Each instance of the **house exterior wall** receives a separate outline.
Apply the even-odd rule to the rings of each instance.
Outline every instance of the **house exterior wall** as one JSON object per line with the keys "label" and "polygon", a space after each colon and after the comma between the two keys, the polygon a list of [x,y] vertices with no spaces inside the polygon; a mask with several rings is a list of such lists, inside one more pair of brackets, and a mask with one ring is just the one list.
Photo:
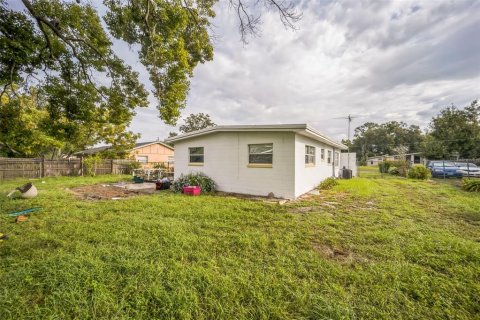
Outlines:
{"label": "house exterior wall", "polygon": [[380,162],[387,161],[393,161],[396,159],[392,156],[378,156],[380,157],[375,157],[367,158],[367,166],[377,166]]}
{"label": "house exterior wall", "polygon": [[[175,171],[174,175],[176,180],[182,174],[193,172],[203,172],[215,181],[219,191],[266,196],[272,191],[276,197],[287,198],[295,198],[295,133],[291,132],[221,132],[201,136],[175,142]],[[273,163],[271,168],[259,168],[249,167],[249,159],[248,144],[273,143]],[[202,166],[189,164],[189,147],[204,147],[204,162]]]}
{"label": "house exterior wall", "polygon": [[135,149],[130,152],[130,155],[137,160],[139,156],[148,156],[148,163],[168,162],[174,155],[174,151],[158,143],[148,145]]}
{"label": "house exterior wall", "polygon": [[[317,187],[320,182],[329,177],[336,176],[338,175],[339,166],[335,166],[335,173],[333,168],[334,154],[334,148],[331,146],[305,136],[296,133],[295,138],[295,198],[310,191]],[[315,159],[315,165],[305,165],[305,146],[307,145],[315,147],[316,154]],[[332,151],[332,163],[327,163],[328,150]],[[325,149],[325,159],[321,160],[321,149]],[[341,150],[335,148],[336,152],[341,152]]]}
{"label": "house exterior wall", "polygon": [[378,158],[368,158],[366,162],[367,166],[377,166],[378,164],[381,160]]}

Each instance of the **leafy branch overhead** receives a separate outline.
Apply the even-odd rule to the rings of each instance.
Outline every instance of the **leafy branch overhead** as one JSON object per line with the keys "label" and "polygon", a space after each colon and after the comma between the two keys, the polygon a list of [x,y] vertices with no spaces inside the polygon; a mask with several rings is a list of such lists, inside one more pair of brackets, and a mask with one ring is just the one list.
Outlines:
{"label": "leafy branch overhead", "polygon": [[[136,108],[148,106],[148,92],[135,71],[115,53],[112,39],[122,39],[138,51],[139,61],[146,67],[160,117],[167,124],[176,124],[185,105],[193,70],[199,64],[213,59],[213,48],[209,32],[212,20],[215,16],[214,7],[217,0],[103,0],[106,13],[102,16],[106,24],[105,29],[97,10],[90,1],[34,0],[21,0],[22,8],[19,1],[0,0],[0,112],[5,112],[7,104],[13,103],[23,95],[25,99],[34,101],[36,108],[47,112],[47,116],[43,117],[41,127],[49,128],[47,133],[66,144],[66,137],[76,134],[81,135],[75,148],[81,148],[98,143],[125,140],[127,133],[132,139],[134,134],[124,132],[132,120]],[[260,16],[252,19],[260,3],[279,12],[281,21],[287,26],[292,27],[299,17],[287,2],[274,0],[227,0],[236,10],[240,25],[241,37],[245,42],[248,35],[256,35]],[[5,138],[0,135],[0,149],[7,148],[9,153],[14,151],[6,147]],[[33,88],[36,97],[29,97]]]}
{"label": "leafy branch overhead", "polygon": [[[256,8],[258,5],[263,3],[266,8],[271,9],[278,12],[280,20],[286,28],[295,29],[295,24],[301,19],[302,14],[297,11],[293,3],[287,1],[281,0],[248,1],[242,0],[228,0],[230,5],[235,11],[239,21],[239,30],[243,43],[248,43],[247,38],[251,35],[255,36],[259,35],[261,22],[261,11]],[[251,10],[253,6],[254,10]]]}
{"label": "leafy branch overhead", "polygon": [[[106,23],[115,38],[121,39],[132,45],[136,43],[140,45],[139,55],[141,63],[147,68],[153,88],[153,94],[157,99],[161,118],[168,124],[175,124],[180,116],[180,112],[185,106],[190,83],[189,79],[193,74],[193,70],[197,65],[213,59],[213,48],[209,32],[211,21],[215,16],[213,6],[219,0],[182,0],[176,1],[154,0],[135,1],[105,0],[104,3],[109,10],[105,18]],[[274,0],[228,0],[238,16],[240,33],[242,41],[246,42],[248,35],[257,35],[260,16],[253,12],[260,12],[257,8],[258,4],[263,2],[266,6],[279,12],[282,23],[287,27],[294,28],[294,23],[299,20],[300,16],[289,2]]]}

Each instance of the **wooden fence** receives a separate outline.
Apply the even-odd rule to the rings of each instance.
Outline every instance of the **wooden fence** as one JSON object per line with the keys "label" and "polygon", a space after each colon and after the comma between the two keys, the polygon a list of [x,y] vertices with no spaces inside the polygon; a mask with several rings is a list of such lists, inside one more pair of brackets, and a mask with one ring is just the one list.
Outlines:
{"label": "wooden fence", "polygon": [[[82,159],[57,159],[51,160],[40,158],[0,158],[0,180],[4,180],[18,178],[38,178],[56,176],[80,176],[87,172]],[[121,160],[103,159],[94,164],[91,172],[97,175],[108,174],[129,174],[131,170],[130,164],[133,160]]]}

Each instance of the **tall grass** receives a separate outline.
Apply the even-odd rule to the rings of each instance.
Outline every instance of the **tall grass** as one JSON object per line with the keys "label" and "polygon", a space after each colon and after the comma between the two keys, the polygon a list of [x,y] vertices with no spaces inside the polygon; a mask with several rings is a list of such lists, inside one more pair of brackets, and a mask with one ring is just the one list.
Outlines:
{"label": "tall grass", "polygon": [[[396,179],[365,179],[339,180],[339,185],[316,196],[284,206],[261,202],[212,195],[192,197],[166,192],[114,201],[84,201],[76,199],[66,189],[77,185],[116,181],[118,176],[46,179],[44,183],[35,180],[40,196],[30,200],[12,200],[4,197],[9,190],[24,181],[8,182],[0,186],[0,230],[11,237],[0,243],[0,319],[270,319],[447,319],[475,319],[480,313],[480,289],[478,276],[480,269],[480,201],[478,196],[447,184]],[[5,213],[34,206],[43,206],[43,211],[32,214],[27,222],[15,224]]]}

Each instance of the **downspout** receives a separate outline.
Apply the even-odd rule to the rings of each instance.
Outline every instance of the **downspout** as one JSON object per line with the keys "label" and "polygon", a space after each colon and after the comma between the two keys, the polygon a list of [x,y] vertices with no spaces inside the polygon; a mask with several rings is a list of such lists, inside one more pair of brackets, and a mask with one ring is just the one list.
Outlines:
{"label": "downspout", "polygon": [[336,178],[335,177],[335,147],[333,147],[332,162],[332,177]]}

